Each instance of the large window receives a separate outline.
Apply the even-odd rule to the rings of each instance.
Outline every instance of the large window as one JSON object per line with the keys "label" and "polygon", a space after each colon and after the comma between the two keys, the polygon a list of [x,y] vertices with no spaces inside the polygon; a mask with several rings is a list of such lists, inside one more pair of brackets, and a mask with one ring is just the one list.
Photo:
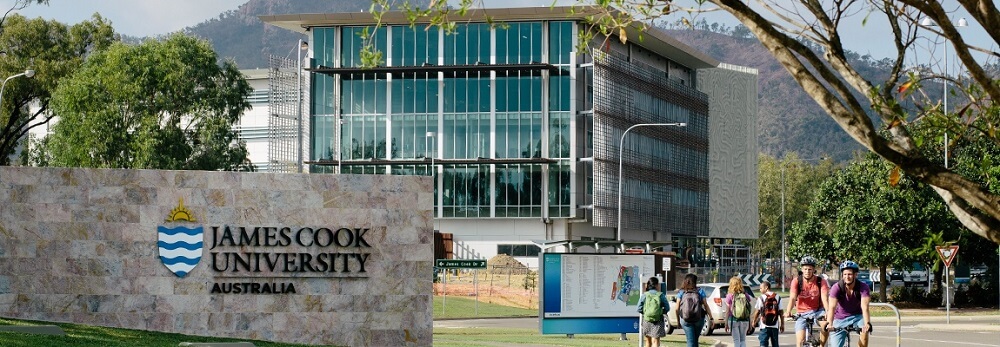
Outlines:
{"label": "large window", "polygon": [[527,245],[517,244],[497,244],[497,254],[506,254],[513,257],[537,257],[541,250],[539,246],[531,244]]}
{"label": "large window", "polygon": [[344,67],[357,67],[362,66],[361,52],[366,42],[366,37],[370,38],[374,38],[374,48],[380,52],[386,52],[386,29],[382,28],[376,30],[372,27],[343,27],[341,37],[343,43],[341,47],[343,59],[342,63]]}
{"label": "large window", "polygon": [[489,217],[490,198],[489,183],[489,167],[485,165],[449,165],[444,168],[442,187],[443,200],[442,202],[444,217]]}
{"label": "large window", "polygon": [[541,63],[542,45],[542,24],[539,22],[509,22],[505,28],[497,27],[496,32],[496,54],[497,64],[518,64]]}
{"label": "large window", "polygon": [[549,63],[556,65],[565,64],[570,64],[572,54],[575,49],[573,39],[574,30],[573,26],[573,22],[565,21],[555,21],[549,23]]}
{"label": "large window", "polygon": [[542,116],[540,112],[538,113],[496,113],[496,158],[537,158],[542,156],[541,147]]}
{"label": "large window", "polygon": [[411,73],[394,75],[391,83],[392,87],[392,103],[391,112],[395,114],[402,113],[437,113],[438,109],[438,92],[439,82],[435,73],[421,72],[423,73]]}
{"label": "large window", "polygon": [[438,59],[439,35],[439,30],[435,27],[430,27],[419,25],[412,28],[409,26],[394,26],[390,27],[392,39],[391,51],[389,56],[392,66],[419,66],[427,63],[436,64]]}
{"label": "large window", "polygon": [[511,164],[507,165],[497,165],[497,181],[496,190],[497,194],[496,211],[496,217],[540,217],[542,204],[542,170],[540,165],[530,164]]}
{"label": "large window", "polygon": [[541,101],[542,97],[541,84],[541,77],[526,74],[522,76],[500,77],[496,77],[496,112],[527,111],[541,111]]}
{"label": "large window", "polygon": [[429,132],[437,133],[437,114],[393,114],[390,118],[391,129],[392,133],[391,159],[407,158],[405,159],[436,157],[437,150],[434,145],[436,138],[425,135]]}
{"label": "large window", "polygon": [[488,158],[490,145],[490,113],[459,113],[457,114],[445,114],[442,143],[442,152],[443,158],[469,159]]}
{"label": "large window", "polygon": [[385,148],[386,148],[386,116],[350,116],[344,118],[342,140],[341,146],[345,150],[342,156],[344,160],[350,160],[371,159],[375,158],[382,159],[386,158]]}
{"label": "large window", "polygon": [[465,65],[490,64],[490,25],[483,23],[458,25],[454,33],[446,34],[444,38],[444,65]]}

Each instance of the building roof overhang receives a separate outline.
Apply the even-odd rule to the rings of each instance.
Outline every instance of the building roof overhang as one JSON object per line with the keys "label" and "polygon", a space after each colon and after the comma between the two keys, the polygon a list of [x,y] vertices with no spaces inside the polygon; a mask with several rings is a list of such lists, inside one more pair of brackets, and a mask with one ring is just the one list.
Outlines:
{"label": "building roof overhang", "polygon": [[547,158],[484,158],[462,159],[443,159],[417,158],[415,159],[398,159],[388,160],[384,159],[358,160],[321,160],[305,162],[307,164],[321,166],[349,166],[372,165],[391,165],[395,166],[402,165],[443,165],[480,164],[484,165],[489,164],[553,164],[558,162],[558,160]]}
{"label": "building roof overhang", "polygon": [[[542,20],[565,20],[584,21],[588,16],[603,15],[602,11],[593,7],[535,7],[471,9],[464,16],[455,14],[449,15],[449,20],[457,22],[485,22],[488,16],[495,21],[504,22]],[[650,27],[644,30],[637,22],[626,29],[626,35],[628,40],[690,68],[697,69],[718,67],[720,62],[671,37],[662,28]],[[305,34],[314,27],[374,25],[376,22],[371,12],[355,12],[349,13],[306,14],[290,14],[268,15],[259,17],[263,22],[293,31]],[[385,25],[409,25],[410,21],[404,12],[395,11],[382,14],[380,24]],[[429,23],[429,18],[420,18],[415,23],[424,24]]]}

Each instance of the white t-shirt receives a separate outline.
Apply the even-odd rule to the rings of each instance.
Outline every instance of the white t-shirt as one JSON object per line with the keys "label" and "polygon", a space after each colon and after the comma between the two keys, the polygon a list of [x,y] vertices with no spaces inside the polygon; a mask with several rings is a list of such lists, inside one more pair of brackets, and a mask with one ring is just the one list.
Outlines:
{"label": "white t-shirt", "polygon": [[[763,328],[767,327],[774,328],[779,328],[780,324],[780,316],[778,321],[773,325],[766,325],[764,322],[764,312],[762,312],[763,307],[766,296],[774,294],[773,290],[766,293],[764,293],[758,297],[755,304],[755,308],[759,313],[759,328],[763,329]],[[780,296],[776,295],[774,296],[778,301],[780,311]]]}

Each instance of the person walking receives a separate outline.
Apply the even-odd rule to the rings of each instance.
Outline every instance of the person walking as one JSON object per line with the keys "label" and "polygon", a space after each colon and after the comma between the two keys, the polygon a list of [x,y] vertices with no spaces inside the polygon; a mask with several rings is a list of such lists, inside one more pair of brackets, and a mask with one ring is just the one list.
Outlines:
{"label": "person walking", "polygon": [[708,306],[706,293],[697,286],[698,280],[697,276],[689,273],[685,276],[681,286],[676,296],[678,303],[678,315],[680,319],[680,324],[685,333],[685,337],[688,347],[698,347],[698,340],[705,323],[708,316],[708,322],[714,322],[714,318]]}
{"label": "person walking", "polygon": [[784,333],[784,322],[783,313],[779,308],[780,298],[777,294],[771,290],[769,282],[765,281],[760,284],[760,291],[761,295],[757,298],[755,305],[755,310],[752,322],[753,325],[758,326],[759,330],[758,336],[761,347],[778,347],[778,339],[779,333]]}
{"label": "person walking", "polygon": [[728,307],[727,319],[725,321],[725,330],[731,333],[734,347],[747,347],[746,339],[750,324],[751,313],[753,309],[753,300],[749,293],[744,289],[741,278],[735,276],[730,279],[728,293],[725,299],[726,306]]}
{"label": "person walking", "polygon": [[[790,314],[794,304],[799,317],[795,322],[796,346],[801,347],[804,342],[806,329],[812,329],[806,323],[806,317],[816,320],[826,314],[828,305],[827,300],[829,293],[829,286],[827,282],[815,273],[816,259],[810,256],[804,256],[800,262],[800,268],[802,275],[792,280],[790,290],[790,296],[785,312]],[[829,332],[825,329],[821,329],[820,344],[825,345]],[[825,326],[826,322],[821,325]]]}
{"label": "person walking", "polygon": [[[869,308],[871,289],[866,283],[857,280],[857,274],[859,270],[858,264],[848,259],[840,265],[841,280],[830,289],[829,296],[829,304],[832,309],[827,314],[827,321],[832,322],[832,328],[828,325],[826,330],[853,326],[861,329],[858,347],[867,347],[871,328]],[[837,331],[832,337],[832,346],[838,347],[842,346],[849,332],[845,331]]]}
{"label": "person walking", "polygon": [[641,296],[638,303],[638,312],[642,314],[641,323],[642,334],[645,341],[644,346],[660,347],[660,338],[666,336],[665,322],[664,318],[669,310],[669,307],[665,293],[658,290],[660,287],[658,278],[650,277],[645,286],[646,292]]}

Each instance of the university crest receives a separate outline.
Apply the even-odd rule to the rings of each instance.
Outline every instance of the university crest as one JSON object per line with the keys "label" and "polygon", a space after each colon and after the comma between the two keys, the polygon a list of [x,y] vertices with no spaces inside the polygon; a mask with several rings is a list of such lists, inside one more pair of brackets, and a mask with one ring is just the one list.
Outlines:
{"label": "university crest", "polygon": [[193,224],[197,222],[192,213],[183,206],[183,199],[179,199],[179,205],[171,211],[166,221],[166,225],[158,225],[158,247],[160,259],[165,266],[179,277],[183,278],[198,264],[202,255],[203,245],[203,226]]}

